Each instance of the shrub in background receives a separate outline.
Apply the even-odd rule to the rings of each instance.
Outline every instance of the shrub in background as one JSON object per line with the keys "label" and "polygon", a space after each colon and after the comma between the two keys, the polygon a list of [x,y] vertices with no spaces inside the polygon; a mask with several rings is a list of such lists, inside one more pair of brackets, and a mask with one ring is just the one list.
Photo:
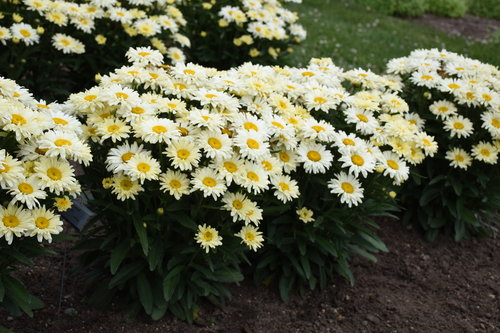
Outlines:
{"label": "shrub in background", "polygon": [[31,265],[30,257],[51,253],[41,244],[45,240],[51,243],[53,235],[59,234],[62,230],[62,222],[57,212],[67,210],[71,205],[70,198],[80,193],[80,187],[75,178],[74,171],[68,160],[72,160],[87,164],[91,161],[90,147],[77,138],[77,134],[81,129],[81,124],[73,117],[61,112],[61,106],[54,104],[46,105],[44,101],[36,101],[28,91],[11,80],[0,77],[0,103],[1,107],[0,120],[0,304],[15,316],[24,312],[32,317],[32,310],[39,308],[44,304],[39,299],[30,294],[23,284],[15,277],[15,272],[19,265]]}
{"label": "shrub in background", "polygon": [[193,44],[188,53],[188,60],[202,65],[225,69],[242,64],[247,61],[264,64],[277,64],[279,58],[291,51],[290,46],[301,42],[306,36],[306,32],[302,26],[297,23],[298,15],[284,8],[281,1],[271,0],[246,0],[242,1],[226,0],[211,1],[193,0],[184,0],[179,7],[189,23],[186,27],[186,34]]}
{"label": "shrub in background", "polygon": [[388,63],[388,72],[399,74],[405,85],[402,95],[411,107],[425,122],[425,129],[435,137],[441,149],[435,157],[427,160],[414,172],[412,181],[406,183],[402,193],[402,203],[407,208],[405,220],[418,225],[424,230],[428,239],[433,240],[440,231],[452,234],[456,240],[473,235],[489,235],[497,229],[500,204],[500,174],[498,170],[498,160],[500,132],[500,98],[497,85],[499,72],[496,67],[446,51],[432,50],[417,50],[411,53],[409,57],[394,59]]}
{"label": "shrub in background", "polygon": [[5,65],[0,68],[0,74],[10,78],[27,87],[36,95],[46,98],[63,100],[72,92],[80,91],[95,84],[94,75],[98,73],[106,73],[122,64],[124,60],[123,55],[131,45],[141,46],[152,45],[168,55],[172,62],[184,61],[184,56],[181,49],[189,45],[189,40],[180,33],[182,26],[186,23],[180,11],[173,5],[173,1],[124,1],[120,3],[115,0],[103,1],[90,1],[82,3],[71,1],[31,0],[18,1],[10,0],[0,0],[0,62]]}
{"label": "shrub in background", "polygon": [[446,16],[455,18],[459,17],[463,17],[467,12],[468,8],[467,0],[444,0],[434,1],[430,0],[427,1],[428,11],[437,15],[442,16]]}
{"label": "shrub in background", "polygon": [[496,19],[500,19],[500,6],[496,0],[469,0],[468,2],[469,8],[469,12],[479,16],[492,18]]}

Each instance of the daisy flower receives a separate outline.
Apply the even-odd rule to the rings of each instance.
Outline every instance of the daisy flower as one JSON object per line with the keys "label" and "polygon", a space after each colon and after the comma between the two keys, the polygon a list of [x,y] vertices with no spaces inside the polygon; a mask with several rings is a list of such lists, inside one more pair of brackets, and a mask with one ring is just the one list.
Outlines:
{"label": "daisy flower", "polygon": [[35,163],[35,167],[34,169],[43,189],[47,188],[52,192],[58,195],[63,192],[70,191],[72,187],[76,186],[77,182],[74,176],[74,168],[65,160],[61,160],[56,158],[42,157],[37,161]]}
{"label": "daisy flower", "polygon": [[29,46],[39,42],[40,37],[36,31],[31,25],[24,23],[16,23],[11,26],[11,30],[12,38],[16,38],[21,41],[25,44]]}
{"label": "daisy flower", "polygon": [[290,176],[286,175],[280,175],[271,178],[271,183],[275,189],[274,195],[281,201],[284,203],[291,201],[294,199],[298,198],[300,194],[298,184],[297,186],[297,181],[293,180]]}
{"label": "daisy flower", "polygon": [[450,161],[450,165],[454,168],[460,168],[466,170],[472,163],[472,159],[470,155],[464,150],[460,148],[452,148],[452,149],[446,152],[445,158]]}
{"label": "daisy flower", "polygon": [[257,251],[258,248],[262,247],[264,239],[261,232],[255,227],[254,226],[246,225],[248,226],[243,226],[242,228],[235,236],[239,237],[242,239],[241,243],[245,243],[251,250],[256,251]]}
{"label": "daisy flower", "polygon": [[135,136],[143,140],[148,143],[155,143],[162,142],[167,143],[174,139],[180,137],[180,132],[178,131],[176,123],[169,119],[163,118],[155,118],[151,118],[143,119],[134,126]]}
{"label": "daisy flower", "polygon": [[409,178],[409,169],[405,162],[400,159],[397,154],[390,151],[384,151],[383,154],[384,158],[382,163],[384,167],[384,175],[387,175],[394,180],[394,185],[399,185]]}
{"label": "daisy flower", "polygon": [[205,225],[207,224],[203,224],[198,226],[198,231],[194,238],[206,252],[208,253],[210,249],[222,245],[222,237],[218,233],[216,229]]}
{"label": "daisy flower", "polygon": [[342,172],[328,182],[328,188],[330,188],[331,193],[336,194],[340,196],[341,203],[347,204],[350,209],[353,205],[356,206],[362,202],[363,196],[363,189],[360,183],[356,177],[350,174]]}
{"label": "daisy flower", "polygon": [[62,212],[67,211],[71,208],[73,204],[69,197],[68,196],[64,196],[62,197],[58,197],[54,198],[54,202],[53,206],[58,210],[56,211]]}
{"label": "daisy flower", "polygon": [[315,221],[315,218],[313,218],[313,211],[305,207],[301,207],[303,208],[296,210],[296,213],[299,218],[302,222],[307,223]]}
{"label": "daisy flower", "polygon": [[14,237],[15,236],[20,238],[29,227],[32,222],[32,217],[30,213],[22,208],[14,205],[10,203],[7,208],[0,206],[0,238],[4,237],[8,244],[11,245]]}
{"label": "daisy flower", "polygon": [[240,149],[239,151],[240,155],[249,159],[254,160],[265,157],[269,155],[269,144],[261,134],[256,132],[240,132],[234,139],[235,145]]}
{"label": "daisy flower", "polygon": [[85,45],[78,40],[70,36],[61,33],[57,33],[52,36],[52,44],[57,50],[61,51],[65,54],[80,54],[85,53]]}
{"label": "daisy flower", "polygon": [[163,62],[163,56],[158,50],[154,50],[150,47],[138,47],[136,48],[131,48],[127,51],[126,56],[128,61],[141,66],[145,66],[150,64],[154,66],[160,66]]}
{"label": "daisy flower", "polygon": [[121,141],[124,139],[129,137],[130,133],[130,127],[123,121],[117,118],[107,118],[102,121],[96,124],[96,131],[97,135],[99,135],[101,143],[110,138],[113,143]]}
{"label": "daisy flower", "polygon": [[113,178],[112,193],[116,195],[118,200],[124,201],[128,199],[134,199],[136,195],[137,195],[145,189],[140,184],[137,180],[133,180],[128,176],[123,174],[114,175]]}
{"label": "daisy flower", "polygon": [[135,140],[132,144],[125,142],[124,144],[120,145],[115,148],[111,148],[107,155],[106,162],[106,169],[115,173],[122,171],[126,168],[126,163],[134,156],[141,153],[145,152],[143,145],[139,145]]}
{"label": "daisy flower", "polygon": [[340,150],[342,155],[339,161],[343,162],[342,167],[345,168],[349,168],[349,173],[354,174],[357,178],[360,173],[363,177],[367,177],[368,173],[373,171],[375,167],[375,160],[371,154],[367,152],[366,148],[360,147],[355,148],[349,148]]}
{"label": "daisy flower", "polygon": [[63,223],[58,215],[44,207],[41,207],[30,211],[31,213],[33,223],[28,227],[26,231],[28,236],[32,237],[36,235],[39,243],[44,239],[51,243],[52,241],[52,235],[61,233],[63,229]]}
{"label": "daisy flower", "polygon": [[205,109],[194,109],[189,112],[188,118],[189,122],[198,127],[203,127],[213,131],[219,130],[225,126],[225,122],[222,116]]}
{"label": "daisy flower", "polygon": [[249,192],[253,192],[254,194],[258,194],[268,189],[269,180],[267,174],[260,166],[250,163],[246,163],[243,168],[241,172],[241,176],[234,180],[237,184],[245,188]]}
{"label": "daisy flower", "polygon": [[298,157],[300,162],[303,162],[303,165],[306,172],[315,174],[320,173],[324,173],[328,170],[331,165],[333,160],[333,156],[329,150],[324,146],[320,144],[309,142],[302,142],[297,151]]}
{"label": "daisy flower", "polygon": [[233,218],[233,222],[236,222],[238,220],[245,221],[245,212],[249,206],[250,200],[242,193],[238,192],[236,193],[226,192],[221,201],[224,203],[223,208],[229,212]]}
{"label": "daisy flower", "polygon": [[204,151],[206,156],[212,158],[216,158],[223,159],[231,157],[233,153],[232,146],[232,140],[225,134],[220,133],[220,131],[202,131],[198,136],[198,142],[200,146]]}
{"label": "daisy flower", "polygon": [[263,218],[263,214],[262,216],[263,211],[262,209],[258,207],[256,203],[250,200],[248,200],[248,201],[242,210],[243,219],[246,226],[252,222],[255,226],[259,225]]}
{"label": "daisy flower", "polygon": [[22,163],[7,153],[3,150],[0,150],[0,186],[3,188],[8,187],[12,187],[19,180],[23,179],[24,177]]}
{"label": "daisy flower", "polygon": [[187,176],[179,171],[171,170],[167,170],[167,172],[161,175],[159,179],[160,181],[160,189],[164,192],[168,193],[173,196],[174,196],[176,200],[180,200],[183,195],[188,195],[191,191],[190,186],[190,182]]}
{"label": "daisy flower", "polygon": [[197,146],[196,142],[190,138],[186,137],[182,137],[179,139],[171,142],[167,148],[165,153],[170,159],[173,167],[177,168],[183,171],[187,170],[191,170],[198,165],[201,155]]}
{"label": "daisy flower", "polygon": [[203,192],[204,197],[212,196],[215,201],[219,196],[223,195],[227,188],[224,179],[214,170],[208,167],[199,168],[192,173],[193,177],[191,181],[192,187],[192,192],[197,190]]}
{"label": "daisy flower", "polygon": [[124,173],[128,175],[133,180],[138,180],[142,185],[145,180],[156,180],[161,171],[160,168],[160,164],[157,160],[150,156],[149,152],[142,152],[131,157],[127,163],[124,169]]}
{"label": "daisy flower", "polygon": [[498,150],[495,145],[481,141],[480,143],[473,146],[472,149],[472,156],[477,160],[490,164],[496,164],[498,159]]}
{"label": "daisy flower", "polygon": [[500,112],[488,111],[481,114],[481,119],[483,122],[481,127],[485,129],[490,133],[492,137],[500,137]]}
{"label": "daisy flower", "polygon": [[457,115],[457,109],[454,103],[449,101],[443,100],[442,100],[432,103],[429,107],[430,112],[437,116],[438,118],[445,119],[449,117],[450,116]]}
{"label": "daisy flower", "polygon": [[465,138],[470,136],[473,132],[473,126],[472,122],[468,119],[460,115],[456,116],[452,116],[448,118],[444,121],[444,129],[450,132],[451,137]]}
{"label": "daisy flower", "polygon": [[47,193],[42,190],[38,179],[34,175],[26,179],[21,180],[10,189],[9,192],[13,197],[12,202],[20,202],[26,205],[28,209],[32,209],[40,205],[38,199],[44,199],[47,197]]}

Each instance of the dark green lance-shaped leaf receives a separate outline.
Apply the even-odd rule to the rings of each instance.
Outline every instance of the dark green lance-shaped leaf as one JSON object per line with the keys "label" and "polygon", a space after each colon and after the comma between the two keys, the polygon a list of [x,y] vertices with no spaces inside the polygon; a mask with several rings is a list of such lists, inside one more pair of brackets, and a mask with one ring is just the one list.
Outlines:
{"label": "dark green lance-shaped leaf", "polygon": [[373,255],[370,253],[359,247],[354,245],[350,245],[349,247],[351,250],[353,252],[360,255],[365,258],[373,262],[377,262],[377,258]]}
{"label": "dark green lance-shaped leaf", "polygon": [[422,207],[427,205],[428,203],[439,195],[440,190],[439,188],[431,187],[427,187],[423,192],[421,198],[420,196],[419,205],[422,206]]}
{"label": "dark green lance-shaped leaf", "polygon": [[355,284],[354,283],[354,278],[352,273],[348,265],[348,263],[346,259],[344,258],[340,260],[339,260],[335,266],[336,271],[342,276],[348,280],[351,285]]}
{"label": "dark green lance-shaped leaf", "polygon": [[185,214],[183,214],[177,213],[171,216],[183,226],[191,230],[197,230],[197,225],[195,221],[192,218]]}
{"label": "dark green lance-shaped leaf", "polygon": [[388,252],[388,250],[385,244],[382,240],[377,237],[375,237],[361,231],[360,236],[367,241],[374,247],[379,250],[384,252]]}
{"label": "dark green lance-shaped leaf", "polygon": [[144,273],[141,273],[138,277],[136,281],[137,285],[137,290],[139,298],[140,301],[144,309],[147,314],[151,314],[153,309],[153,297],[150,283]]}
{"label": "dark green lance-shaped leaf", "polygon": [[163,281],[163,291],[164,299],[167,301],[171,300],[172,297],[175,291],[175,288],[177,288],[181,275],[182,270],[183,272],[184,266],[179,265],[170,270],[167,275]]}
{"label": "dark green lance-shaped leaf", "polygon": [[108,286],[109,288],[113,288],[125,282],[134,277],[144,268],[144,264],[140,261],[136,261],[128,264],[122,265],[120,269],[118,270],[116,274],[110,281]]}
{"label": "dark green lance-shaped leaf", "polygon": [[134,227],[138,236],[139,240],[140,243],[143,250],[144,255],[147,256],[149,251],[149,249],[148,238],[146,229],[143,224],[139,216],[138,218],[134,218]]}
{"label": "dark green lance-shaped leaf", "polygon": [[302,266],[305,276],[308,280],[311,278],[311,270],[308,258],[304,256],[301,256],[300,258],[300,262]]}
{"label": "dark green lance-shaped leaf", "polygon": [[155,304],[155,305],[151,314],[151,318],[154,320],[158,320],[162,318],[165,314],[168,307],[168,306],[167,302],[164,301],[159,304]]}
{"label": "dark green lance-shaped leaf", "polygon": [[20,252],[13,248],[10,248],[9,251],[5,251],[4,254],[12,258],[18,263],[20,263],[24,265],[32,265],[32,261],[26,256]]}
{"label": "dark green lance-shaped leaf", "polygon": [[125,258],[129,250],[129,241],[127,240],[123,240],[116,248],[115,247],[111,253],[110,262],[110,269],[112,274],[115,274],[121,264]]}
{"label": "dark green lance-shaped leaf", "polygon": [[454,190],[456,195],[459,196],[461,195],[463,187],[463,185],[460,179],[454,178],[456,177],[451,176],[449,179],[450,182]]}
{"label": "dark green lance-shaped leaf", "polygon": [[455,233],[454,239],[457,241],[461,240],[465,235],[465,225],[464,220],[460,219],[456,221],[454,225]]}
{"label": "dark green lance-shaped leaf", "polygon": [[213,272],[213,277],[215,282],[216,281],[226,283],[230,283],[239,282],[243,280],[244,278],[243,274],[239,271],[237,270],[231,270],[227,269],[229,270],[219,271]]}
{"label": "dark green lance-shaped leaf", "polygon": [[282,274],[279,281],[279,286],[280,296],[282,300],[287,301],[289,298],[292,287],[295,279],[293,275],[288,276],[284,274]]}
{"label": "dark green lance-shaped leaf", "polygon": [[164,251],[163,244],[161,241],[156,241],[152,243],[148,257],[149,269],[152,271],[161,263],[164,255]]}

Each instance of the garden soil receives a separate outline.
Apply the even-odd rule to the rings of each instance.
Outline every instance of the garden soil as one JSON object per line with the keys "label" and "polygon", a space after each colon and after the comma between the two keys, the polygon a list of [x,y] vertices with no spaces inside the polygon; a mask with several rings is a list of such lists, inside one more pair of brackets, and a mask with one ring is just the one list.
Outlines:
{"label": "garden soil", "polygon": [[330,283],[327,290],[312,292],[303,299],[296,295],[285,303],[281,301],[275,288],[253,285],[250,281],[231,287],[233,297],[224,308],[219,308],[202,303],[197,321],[191,325],[169,316],[155,323],[142,317],[130,322],[112,306],[104,311],[95,310],[85,304],[80,280],[68,274],[75,259],[71,253],[66,251],[66,265],[63,260],[65,251],[71,244],[60,243],[55,247],[58,255],[37,259],[33,267],[21,271],[19,276],[35,294],[46,303],[46,307],[35,312],[34,318],[13,318],[0,311],[0,324],[16,332],[24,333],[39,332],[188,332],[234,332],[238,333],[281,332],[500,332],[500,239],[467,240],[457,243],[447,237],[441,237],[433,244],[426,243],[416,231],[404,229],[398,221],[379,221],[382,227],[379,233],[391,252],[378,255],[378,263],[373,263],[359,257],[354,258],[352,266],[356,282],[353,287],[340,278]]}

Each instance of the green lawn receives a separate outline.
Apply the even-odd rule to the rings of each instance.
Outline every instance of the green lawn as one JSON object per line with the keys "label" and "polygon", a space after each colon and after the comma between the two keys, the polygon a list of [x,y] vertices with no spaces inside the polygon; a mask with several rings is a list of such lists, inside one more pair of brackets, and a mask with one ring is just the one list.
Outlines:
{"label": "green lawn", "polygon": [[345,68],[354,68],[358,67],[369,68],[376,72],[382,72],[388,59],[407,55],[413,50],[419,48],[444,48],[497,66],[500,65],[500,43],[483,44],[464,38],[446,34],[426,26],[409,22],[382,14],[368,11],[362,6],[351,0],[303,0],[303,4],[291,4],[287,6],[298,13],[300,17],[299,22],[304,25],[308,33],[307,39],[300,45],[295,47],[295,52],[286,58],[286,62],[290,65],[300,66],[306,64],[311,57],[332,57],[336,64]]}

